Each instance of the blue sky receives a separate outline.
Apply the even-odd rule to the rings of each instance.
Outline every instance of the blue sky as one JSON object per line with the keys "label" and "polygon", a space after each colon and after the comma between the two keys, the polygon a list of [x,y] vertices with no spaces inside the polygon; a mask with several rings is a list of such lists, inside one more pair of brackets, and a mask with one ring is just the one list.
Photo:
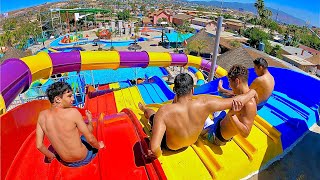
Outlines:
{"label": "blue sky", "polygon": [[[271,7],[275,9],[278,9],[287,13],[303,20],[308,21],[313,25],[320,27],[320,1],[318,0],[264,0],[265,4],[267,7]],[[249,3],[253,3],[257,1],[255,0],[222,0],[225,2],[234,2]],[[209,0],[205,0],[203,1],[207,1]]]}
{"label": "blue sky", "polygon": [[[311,24],[316,25],[320,28],[320,1],[318,0],[303,0],[305,1],[297,0],[266,0],[264,1],[266,5],[266,6],[271,7],[275,9],[279,9],[287,13],[304,20],[306,21],[310,21]],[[60,0],[14,0],[14,4],[11,0],[1,0],[0,9],[1,13],[32,6],[42,4],[46,2],[53,2],[62,1]],[[256,1],[254,0],[224,0],[224,2],[236,2],[249,3],[253,3]]]}

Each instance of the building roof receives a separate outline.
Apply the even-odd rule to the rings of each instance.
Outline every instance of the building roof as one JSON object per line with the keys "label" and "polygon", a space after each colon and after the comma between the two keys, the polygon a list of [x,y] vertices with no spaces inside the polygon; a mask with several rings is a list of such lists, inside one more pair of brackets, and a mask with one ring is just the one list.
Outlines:
{"label": "building roof", "polygon": [[310,65],[316,65],[312,63],[299,57],[295,55],[282,55],[285,57],[288,59],[289,59],[301,65],[306,65],[304,66],[308,65],[312,66]]}
{"label": "building roof", "polygon": [[320,52],[320,51],[317,50],[309,47],[307,47],[309,46],[299,45],[299,48],[303,49],[307,51],[312,54],[318,54],[319,56]]}
{"label": "building roof", "polygon": [[320,65],[320,54],[316,54],[318,55],[315,55],[311,57],[306,59],[308,61],[316,65]]}
{"label": "building roof", "polygon": [[228,70],[235,64],[239,64],[243,65],[248,68],[252,68],[254,66],[253,62],[256,58],[261,57],[265,58],[268,63],[269,66],[273,66],[285,68],[289,68],[285,64],[275,60],[271,58],[266,54],[264,53],[249,47],[240,47],[229,51],[219,56],[218,55],[217,64],[218,65],[227,70]]}
{"label": "building roof", "polygon": [[234,19],[226,19],[223,21],[228,22],[239,23],[243,23],[243,21]]}
{"label": "building roof", "polygon": [[201,30],[201,29],[205,28],[205,27],[193,24],[190,24],[190,27],[197,30]]}
{"label": "building roof", "polygon": [[23,51],[19,49],[17,49],[13,47],[8,47],[7,50],[2,58],[0,58],[0,65],[4,60],[8,59],[13,58],[22,58],[26,56],[26,53]]}
{"label": "building roof", "polygon": [[303,59],[306,59],[312,57],[312,55],[306,51],[300,48],[298,48],[291,46],[286,46],[281,48],[283,49],[283,50],[292,55],[295,55]]}
{"label": "building roof", "polygon": [[[187,38],[187,43],[190,44],[192,44],[192,42],[200,40],[200,41],[204,41],[207,46],[201,50],[202,53],[209,54],[213,52],[214,47],[215,43],[215,39],[214,36],[208,33],[204,30],[202,30],[196,34],[188,39]],[[196,49],[191,49],[194,51],[199,51]]]}
{"label": "building roof", "polygon": [[214,21],[210,19],[200,18],[196,18],[198,17],[194,18],[193,17],[192,21],[196,21],[206,23],[210,23]]}
{"label": "building roof", "polygon": [[142,19],[143,24],[151,23],[151,19],[146,17]]}
{"label": "building roof", "polygon": [[192,17],[192,16],[184,14],[177,14],[173,16],[173,18],[185,20],[193,18]]}
{"label": "building roof", "polygon": [[183,34],[179,34],[175,32],[171,32],[173,33],[165,33],[165,35],[167,39],[170,43],[176,42],[180,42],[180,43],[193,36],[195,34],[189,33]]}
{"label": "building roof", "polygon": [[241,27],[244,25],[242,23],[232,22],[225,22],[226,25],[231,25]]}

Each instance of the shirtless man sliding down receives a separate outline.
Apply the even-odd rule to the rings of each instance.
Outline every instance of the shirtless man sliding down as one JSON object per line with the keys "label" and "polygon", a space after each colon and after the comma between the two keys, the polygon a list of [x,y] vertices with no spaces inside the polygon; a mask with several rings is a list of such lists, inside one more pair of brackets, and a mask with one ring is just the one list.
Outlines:
{"label": "shirtless man sliding down", "polygon": [[[215,144],[220,146],[225,144],[232,139],[235,135],[239,134],[243,136],[243,137],[247,137],[250,133],[256,114],[257,110],[256,105],[256,99],[251,99],[244,103],[244,107],[238,112],[231,110],[226,114],[225,112],[221,112],[222,115],[214,119],[214,123],[210,120],[206,120],[206,126],[204,129],[203,134],[207,134],[208,140]],[[248,85],[248,72],[247,68],[241,65],[235,65],[231,67],[228,73],[228,77],[230,86],[235,94],[238,95],[246,93],[251,91]]]}
{"label": "shirtless man sliding down", "polygon": [[[254,65],[254,70],[258,77],[251,83],[250,88],[256,90],[258,97],[258,104],[257,106],[258,110],[261,109],[271,95],[274,89],[275,83],[273,76],[272,76],[268,70],[268,65],[267,61],[263,58],[258,58],[253,61]],[[222,86],[222,81],[219,81],[218,91],[228,96],[233,95],[234,95],[234,92],[230,90],[224,89]]]}
{"label": "shirtless man sliding down", "polygon": [[192,99],[193,93],[193,78],[188,74],[184,73],[176,76],[174,82],[174,91],[176,94],[173,104],[164,105],[156,112],[151,109],[145,107],[143,104],[139,103],[139,108],[143,111],[146,118],[148,118],[152,127],[152,136],[150,144],[149,157],[158,157],[162,154],[161,147],[173,150],[178,150],[184,147],[191,145],[196,142],[204,126],[207,117],[213,112],[233,108],[234,111],[239,111],[242,107],[245,104],[255,96],[256,92],[253,90],[248,91],[246,94],[226,99],[208,95],[204,95],[198,96],[198,98],[194,100]]}
{"label": "shirtless man sliding down", "polygon": [[[51,162],[55,158],[65,165],[71,167],[75,167],[82,166],[89,163],[96,155],[99,149],[104,147],[104,142],[98,142],[92,133],[93,129],[92,122],[92,116],[90,112],[86,111],[89,122],[87,126],[78,110],[72,107],[74,99],[73,97],[71,88],[69,84],[62,82],[56,82],[49,87],[46,92],[49,100],[52,104],[52,108],[40,112],[38,119],[36,130],[36,145],[39,151],[45,155],[49,160]],[[50,152],[43,143],[44,134],[46,135],[51,143],[52,147],[55,149],[56,153]],[[79,131],[83,134],[80,139]]]}

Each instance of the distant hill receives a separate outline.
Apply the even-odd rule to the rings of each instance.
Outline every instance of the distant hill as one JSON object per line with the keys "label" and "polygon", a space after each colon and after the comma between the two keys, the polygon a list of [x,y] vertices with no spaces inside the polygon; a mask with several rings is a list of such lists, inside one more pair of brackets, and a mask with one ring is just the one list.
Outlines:
{"label": "distant hill", "polygon": [[[306,23],[305,21],[291,15],[280,10],[279,11],[275,9],[268,7],[267,8],[272,11],[272,17],[274,20],[278,19],[278,22],[289,24],[293,24],[301,26],[305,25]],[[257,13],[253,3],[249,3],[229,2],[223,2],[223,8],[228,8],[237,10],[242,9],[242,10],[252,12],[256,14]],[[221,1],[187,1],[190,2],[200,4],[208,6],[214,6],[220,8],[221,6]],[[277,15],[278,12],[278,17]]]}

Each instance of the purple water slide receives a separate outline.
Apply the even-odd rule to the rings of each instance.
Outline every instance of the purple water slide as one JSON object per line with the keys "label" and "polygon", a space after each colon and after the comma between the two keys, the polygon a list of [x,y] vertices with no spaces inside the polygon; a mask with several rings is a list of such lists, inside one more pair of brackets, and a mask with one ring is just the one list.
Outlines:
{"label": "purple water slide", "polygon": [[52,61],[53,66],[53,70],[52,74],[64,73],[65,72],[80,71],[81,69],[81,58],[80,53],[79,51],[75,51],[73,52],[68,52],[54,53],[50,53],[48,54],[50,57]]}
{"label": "purple water slide", "polygon": [[0,67],[0,74],[1,80],[0,87],[0,91],[4,99],[6,106],[10,106],[8,105],[22,92],[26,91],[29,87],[29,86],[32,82],[32,77],[31,72],[28,66],[22,61],[18,59],[7,59]]}
{"label": "purple water slide", "polygon": [[[28,66],[22,61],[18,59],[9,59],[0,65],[1,78],[1,82],[0,91],[4,99],[7,107],[11,103],[18,94],[27,90],[32,82],[32,77],[31,72]],[[53,74],[75,71],[81,71],[81,57],[80,52],[76,52],[70,52],[54,53],[48,54],[52,60],[53,68]],[[147,52],[143,51],[144,52],[119,52],[120,58],[120,67],[147,67],[149,63],[149,56]],[[172,61],[171,65],[185,66],[189,60],[185,54],[175,54],[171,54]],[[202,60],[201,65],[202,68],[207,71],[211,71],[210,70],[211,63],[206,60]]]}
{"label": "purple water slide", "polygon": [[[202,58],[201,65],[200,64],[201,68],[208,72],[210,72],[211,66],[211,62],[207,60],[203,59]],[[215,69],[216,70],[218,66],[216,64]]]}
{"label": "purple water slide", "polygon": [[140,52],[127,52],[121,51],[123,52],[119,52],[120,58],[120,67],[147,67],[149,63],[149,57],[147,52],[146,51]]}
{"label": "purple water slide", "polygon": [[170,53],[172,59],[171,66],[184,66],[188,63],[188,59],[186,55],[184,54],[178,54]]}

